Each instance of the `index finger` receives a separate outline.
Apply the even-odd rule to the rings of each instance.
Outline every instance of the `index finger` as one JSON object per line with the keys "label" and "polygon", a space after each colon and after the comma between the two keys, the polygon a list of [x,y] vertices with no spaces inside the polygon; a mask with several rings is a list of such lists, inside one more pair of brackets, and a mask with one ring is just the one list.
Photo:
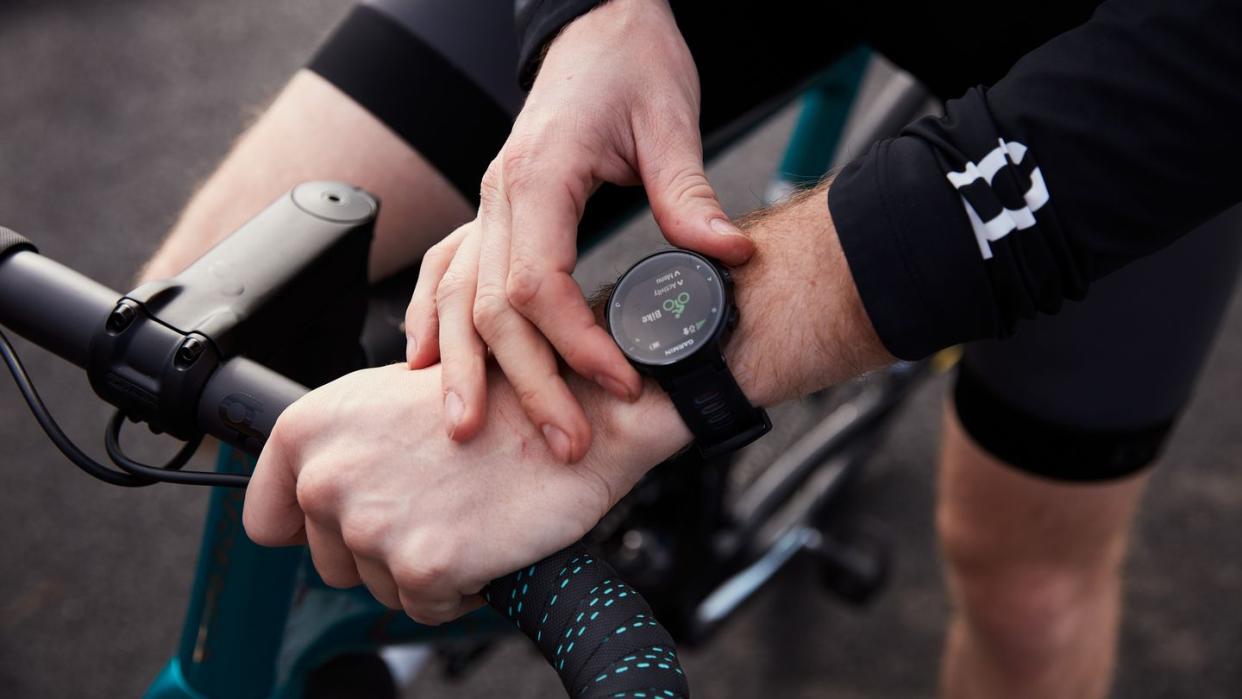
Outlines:
{"label": "index finger", "polygon": [[471,229],[473,221],[459,227],[451,234],[430,248],[424,255],[414,290],[405,315],[405,331],[407,338],[407,362],[411,369],[425,368],[439,360],[438,316],[436,308],[436,292],[439,284],[455,256],[463,239]]}
{"label": "index finger", "polygon": [[549,448],[562,462],[573,463],[584,456],[591,441],[591,427],[583,409],[561,375],[553,348],[534,325],[508,303],[506,291],[512,236],[511,211],[502,193],[490,192],[480,209],[479,224],[484,241],[479,254],[479,277],[474,309],[475,327],[492,351],[498,364],[515,391],[526,414],[542,433]]}
{"label": "index finger", "polygon": [[260,455],[246,492],[243,513],[243,525],[248,536],[253,542],[265,546],[289,546],[306,543],[305,516],[297,501],[294,462],[296,454],[278,421]]}
{"label": "index finger", "polygon": [[598,325],[579,287],[571,275],[577,259],[577,230],[591,185],[589,177],[551,174],[540,179],[540,189],[520,188],[510,192],[512,219],[511,253],[506,291],[510,304],[537,327],[574,371],[598,384],[618,398],[634,400],[641,393],[641,379],[605,330]]}

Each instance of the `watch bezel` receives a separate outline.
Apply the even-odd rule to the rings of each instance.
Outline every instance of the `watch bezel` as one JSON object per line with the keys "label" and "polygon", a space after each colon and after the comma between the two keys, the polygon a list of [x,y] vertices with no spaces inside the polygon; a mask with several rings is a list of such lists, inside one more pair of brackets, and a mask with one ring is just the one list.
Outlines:
{"label": "watch bezel", "polygon": [[[696,252],[680,249],[669,249],[655,252],[644,257],[632,264],[617,280],[609,294],[604,316],[606,330],[628,361],[642,372],[657,375],[703,361],[720,361],[719,347],[726,341],[735,323],[735,317],[731,277],[727,269],[717,261]],[[653,363],[637,358],[626,351],[625,343],[619,341],[612,314],[617,310],[617,293],[623,286],[623,281],[645,263],[654,258],[674,254],[679,254],[697,258],[715,272],[714,276],[722,291],[719,319],[712,330],[695,349],[668,362]]]}

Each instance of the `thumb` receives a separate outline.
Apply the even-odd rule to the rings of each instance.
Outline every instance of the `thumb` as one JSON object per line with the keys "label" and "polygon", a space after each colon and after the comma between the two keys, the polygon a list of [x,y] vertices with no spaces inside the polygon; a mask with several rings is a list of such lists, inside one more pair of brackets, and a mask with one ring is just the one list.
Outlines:
{"label": "thumb", "polygon": [[648,196],[655,220],[670,243],[716,258],[731,266],[745,263],[754,252],[754,242],[732,223],[723,211],[715,192],[705,174],[701,146],[697,132],[648,159],[640,158],[640,175]]}

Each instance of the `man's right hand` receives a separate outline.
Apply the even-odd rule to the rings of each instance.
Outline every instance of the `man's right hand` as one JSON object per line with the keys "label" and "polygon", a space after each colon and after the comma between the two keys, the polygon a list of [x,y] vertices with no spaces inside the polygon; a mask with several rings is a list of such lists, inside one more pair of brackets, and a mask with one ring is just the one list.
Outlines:
{"label": "man's right hand", "polygon": [[727,219],[704,173],[699,125],[699,83],[693,60],[665,0],[612,0],[570,24],[550,46],[536,82],[506,144],[483,178],[478,217],[428,252],[406,318],[409,366],[417,369],[441,361],[446,428],[453,440],[466,441],[480,430],[487,412],[485,358],[489,347],[522,402],[523,408],[558,458],[571,463],[585,455],[592,431],[583,411],[557,370],[558,353],[574,371],[621,398],[632,400],[641,392],[641,380],[603,328],[598,326],[571,274],[576,262],[577,229],[588,198],[603,183],[645,186],[656,221],[669,241],[737,266],[751,257],[754,244]]}

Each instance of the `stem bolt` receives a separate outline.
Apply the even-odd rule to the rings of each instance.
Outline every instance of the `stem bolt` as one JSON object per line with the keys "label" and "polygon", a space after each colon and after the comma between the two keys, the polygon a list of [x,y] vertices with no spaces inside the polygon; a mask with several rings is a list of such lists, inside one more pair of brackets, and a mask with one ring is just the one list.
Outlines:
{"label": "stem bolt", "polygon": [[205,349],[205,343],[198,338],[191,336],[184,341],[177,351],[174,363],[176,367],[184,369],[191,365],[201,356]]}
{"label": "stem bolt", "polygon": [[110,333],[115,334],[119,334],[128,328],[137,315],[134,307],[130,302],[121,301],[114,309],[109,316],[106,322],[106,330]]}

